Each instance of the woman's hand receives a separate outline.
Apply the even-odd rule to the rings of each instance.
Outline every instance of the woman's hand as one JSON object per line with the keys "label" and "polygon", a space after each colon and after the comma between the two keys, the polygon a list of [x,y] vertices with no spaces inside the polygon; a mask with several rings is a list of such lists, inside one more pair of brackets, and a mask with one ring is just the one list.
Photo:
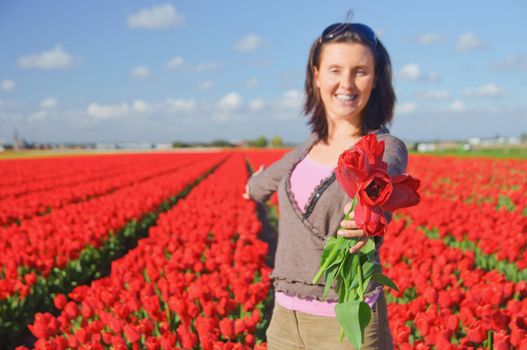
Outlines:
{"label": "woman's hand", "polygon": [[[350,249],[350,253],[352,254],[360,250],[368,241],[368,237],[363,230],[359,229],[354,219],[354,212],[351,212],[349,216],[351,218],[348,220],[345,219],[341,221],[340,226],[346,229],[338,229],[337,234],[344,237],[355,238],[359,238],[359,241]],[[351,201],[345,205],[344,209],[344,213],[346,213],[350,210],[351,206]]]}
{"label": "woman's hand", "polygon": [[[242,194],[242,197],[245,199],[249,200],[250,198],[248,192],[249,194],[249,191],[248,182],[245,187],[245,193]],[[251,175],[251,177],[256,175],[262,171],[263,171],[264,167],[264,165],[261,165],[259,169]]]}

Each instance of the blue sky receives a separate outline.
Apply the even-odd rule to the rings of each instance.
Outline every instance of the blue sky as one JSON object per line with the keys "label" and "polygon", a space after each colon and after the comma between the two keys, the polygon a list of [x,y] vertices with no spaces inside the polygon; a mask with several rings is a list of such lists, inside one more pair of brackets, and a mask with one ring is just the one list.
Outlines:
{"label": "blue sky", "polygon": [[43,142],[144,141],[152,142],[189,141],[207,141],[220,138],[234,140],[278,135],[291,142],[300,142],[310,132],[301,111],[305,67],[310,44],[328,24],[343,20],[348,10],[354,10],[353,21],[368,24],[374,29],[391,55],[398,103],[391,133],[407,141],[502,136],[518,136],[527,129],[527,48],[524,43],[527,32],[527,3],[523,1],[397,1],[242,1],[146,1],[0,0],[0,141],[10,141],[14,130],[27,140]]}

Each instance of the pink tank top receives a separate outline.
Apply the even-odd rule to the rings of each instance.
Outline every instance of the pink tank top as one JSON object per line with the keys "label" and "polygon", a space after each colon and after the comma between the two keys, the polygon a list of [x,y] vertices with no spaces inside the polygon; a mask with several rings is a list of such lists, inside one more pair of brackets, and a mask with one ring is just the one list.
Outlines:
{"label": "pink tank top", "polygon": [[[305,207],[315,187],[332,174],[334,167],[318,163],[313,160],[307,155],[303,160],[298,163],[292,173],[291,178],[291,190],[295,200],[301,212],[305,212]],[[288,295],[282,292],[276,291],[274,300],[284,307],[289,309],[320,316],[335,317],[335,313],[334,308],[337,303],[333,302],[319,301],[313,298],[312,300]],[[365,300],[372,308],[382,290],[380,289],[375,293],[369,297],[365,297]]]}

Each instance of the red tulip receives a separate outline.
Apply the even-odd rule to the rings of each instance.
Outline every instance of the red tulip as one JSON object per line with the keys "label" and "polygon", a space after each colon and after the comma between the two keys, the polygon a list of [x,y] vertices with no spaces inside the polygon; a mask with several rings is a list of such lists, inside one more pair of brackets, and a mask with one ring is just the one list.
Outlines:
{"label": "red tulip", "polygon": [[410,175],[399,175],[401,176],[396,176],[391,179],[392,180],[393,190],[391,194],[385,202],[379,204],[384,210],[389,211],[393,211],[397,209],[402,208],[413,206],[419,203],[420,199],[420,195],[417,191],[420,185],[420,180]]}
{"label": "red tulip", "polygon": [[54,299],[54,303],[55,307],[59,310],[63,310],[66,305],[67,301],[67,300],[64,294],[57,294]]}
{"label": "red tulip", "polygon": [[355,208],[355,221],[359,227],[365,231],[368,236],[381,236],[385,235],[387,222],[383,212],[381,208],[377,206],[373,206],[371,207],[360,202],[358,202]]}
{"label": "red tulip", "polygon": [[388,174],[386,162],[382,161],[384,150],[384,141],[377,141],[375,133],[364,136],[351,150],[344,151],[339,158],[336,174],[337,180],[349,197],[354,198],[357,194],[358,204],[355,210],[355,220],[360,228],[364,230],[370,236],[381,236],[385,234],[386,228],[386,220],[380,217],[384,215],[383,210],[391,212],[397,209],[412,206],[419,203],[420,197],[417,191],[420,184],[420,180],[407,174],[392,177]]}

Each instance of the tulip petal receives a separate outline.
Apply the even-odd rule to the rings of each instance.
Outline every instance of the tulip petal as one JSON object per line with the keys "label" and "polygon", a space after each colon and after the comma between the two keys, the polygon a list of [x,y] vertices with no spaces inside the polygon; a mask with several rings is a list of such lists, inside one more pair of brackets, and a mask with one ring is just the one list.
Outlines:
{"label": "tulip petal", "polygon": [[386,233],[386,229],[387,223],[382,209],[378,206],[371,206],[365,205],[359,201],[356,206],[354,212],[355,217],[355,221],[360,229],[364,230],[368,236],[382,236]]}
{"label": "tulip petal", "polygon": [[391,182],[391,178],[385,170],[378,169],[374,169],[370,175],[370,177],[358,185],[358,192],[359,200],[365,204],[370,206],[381,205],[387,201],[390,197],[392,193],[393,186]]}
{"label": "tulip petal", "polygon": [[404,175],[396,176],[392,178],[393,189],[392,193],[390,197],[385,203],[381,205],[384,210],[389,211],[393,211],[399,208],[403,208],[413,206],[419,203],[420,199],[420,195],[417,191],[420,185],[420,180],[410,175],[406,174]]}

